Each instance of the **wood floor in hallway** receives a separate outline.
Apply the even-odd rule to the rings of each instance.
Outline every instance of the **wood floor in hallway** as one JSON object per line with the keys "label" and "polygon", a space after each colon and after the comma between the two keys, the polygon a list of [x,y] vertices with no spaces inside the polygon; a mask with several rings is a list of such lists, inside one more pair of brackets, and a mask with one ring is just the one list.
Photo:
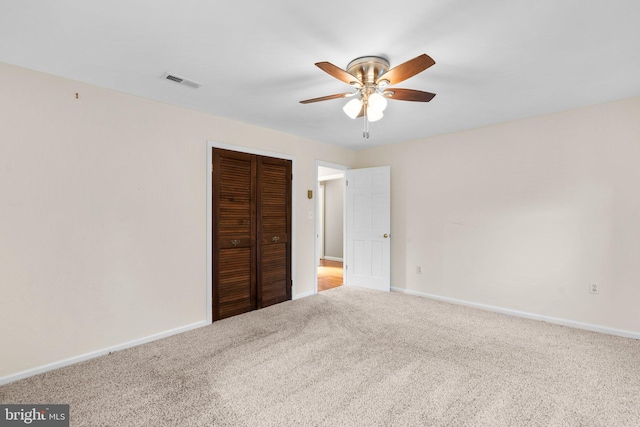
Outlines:
{"label": "wood floor in hallway", "polygon": [[339,261],[334,261],[321,259],[318,268],[318,292],[319,292],[341,286],[344,282],[343,277],[343,263]]}

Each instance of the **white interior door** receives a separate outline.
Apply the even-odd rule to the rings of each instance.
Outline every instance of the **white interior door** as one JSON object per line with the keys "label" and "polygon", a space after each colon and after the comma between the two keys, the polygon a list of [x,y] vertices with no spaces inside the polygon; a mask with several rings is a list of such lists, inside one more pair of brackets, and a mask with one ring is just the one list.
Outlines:
{"label": "white interior door", "polygon": [[345,262],[346,284],[356,286],[386,291],[390,291],[390,166],[350,170],[346,171],[346,258]]}

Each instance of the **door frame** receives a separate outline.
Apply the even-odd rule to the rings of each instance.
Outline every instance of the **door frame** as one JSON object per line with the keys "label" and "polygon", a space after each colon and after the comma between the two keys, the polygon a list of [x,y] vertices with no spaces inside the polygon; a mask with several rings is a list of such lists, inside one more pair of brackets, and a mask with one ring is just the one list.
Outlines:
{"label": "door frame", "polygon": [[[206,208],[207,234],[206,238],[207,244],[207,265],[206,302],[207,323],[212,323],[213,319],[212,301],[212,288],[213,272],[212,257],[213,251],[212,238],[213,224],[212,197],[213,185],[212,174],[213,148],[217,148],[258,155],[288,160],[292,161],[292,173],[294,180],[296,176],[296,162],[294,156],[247,147],[207,140],[206,144],[207,154],[206,176],[207,188],[207,204]],[[292,178],[291,204],[292,202],[291,229],[291,261],[292,299],[295,299],[296,273],[296,216],[295,212],[296,200],[295,182]]]}
{"label": "door frame", "polygon": [[[315,160],[315,186],[316,196],[314,202],[314,233],[315,239],[318,239],[318,221],[320,205],[318,201],[318,197],[319,191],[318,192],[319,182],[318,169],[320,166],[338,170],[342,170],[345,175],[347,170],[351,169],[351,167],[343,165],[319,160]],[[318,262],[319,258],[317,241],[314,239],[314,294],[318,294]],[[343,194],[343,231],[346,223],[346,190]],[[343,254],[346,254],[345,250],[346,248],[346,233],[343,233]],[[346,275],[343,275],[344,286],[348,285],[346,279]]]}
{"label": "door frame", "polygon": [[325,188],[324,184],[319,181],[316,189],[317,195],[316,202],[318,205],[318,209],[316,209],[316,236],[316,257],[315,262],[318,263],[321,258],[324,254],[324,224],[324,196]]}

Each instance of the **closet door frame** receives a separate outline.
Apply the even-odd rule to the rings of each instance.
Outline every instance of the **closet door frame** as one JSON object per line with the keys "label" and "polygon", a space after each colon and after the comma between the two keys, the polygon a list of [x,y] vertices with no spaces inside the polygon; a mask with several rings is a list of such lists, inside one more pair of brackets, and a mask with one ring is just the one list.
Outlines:
{"label": "closet door frame", "polygon": [[296,161],[295,156],[224,143],[213,141],[206,141],[207,161],[206,165],[207,199],[206,215],[207,227],[207,255],[206,308],[207,323],[212,323],[213,319],[213,312],[212,308],[213,300],[212,290],[213,270],[212,256],[213,252],[213,245],[212,238],[213,224],[212,197],[213,185],[212,176],[213,148],[217,148],[287,160],[290,160],[292,164],[291,201],[292,210],[291,215],[291,234],[289,237],[291,241],[291,259],[292,299],[299,297],[296,293],[296,285],[295,281],[296,275],[296,217],[295,213],[296,203],[296,191],[295,187],[296,169]]}

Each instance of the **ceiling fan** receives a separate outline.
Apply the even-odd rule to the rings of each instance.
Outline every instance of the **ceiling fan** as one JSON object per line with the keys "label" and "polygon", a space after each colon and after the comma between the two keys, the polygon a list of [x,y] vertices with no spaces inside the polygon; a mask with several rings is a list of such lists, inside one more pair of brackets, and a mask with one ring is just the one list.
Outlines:
{"label": "ceiling fan", "polygon": [[376,121],[383,117],[383,111],[387,105],[387,99],[391,99],[407,101],[428,102],[435,97],[434,93],[410,89],[394,88],[389,87],[405,80],[425,70],[435,64],[434,60],[426,54],[422,54],[391,69],[388,61],[382,57],[374,56],[367,56],[356,58],[348,64],[346,71],[328,62],[319,62],[314,64],[332,76],[354,87],[357,91],[336,94],[300,101],[300,103],[305,104],[334,99],[355,97],[343,107],[344,112],[351,118],[364,117],[364,124],[363,137],[369,138],[368,123]]}

